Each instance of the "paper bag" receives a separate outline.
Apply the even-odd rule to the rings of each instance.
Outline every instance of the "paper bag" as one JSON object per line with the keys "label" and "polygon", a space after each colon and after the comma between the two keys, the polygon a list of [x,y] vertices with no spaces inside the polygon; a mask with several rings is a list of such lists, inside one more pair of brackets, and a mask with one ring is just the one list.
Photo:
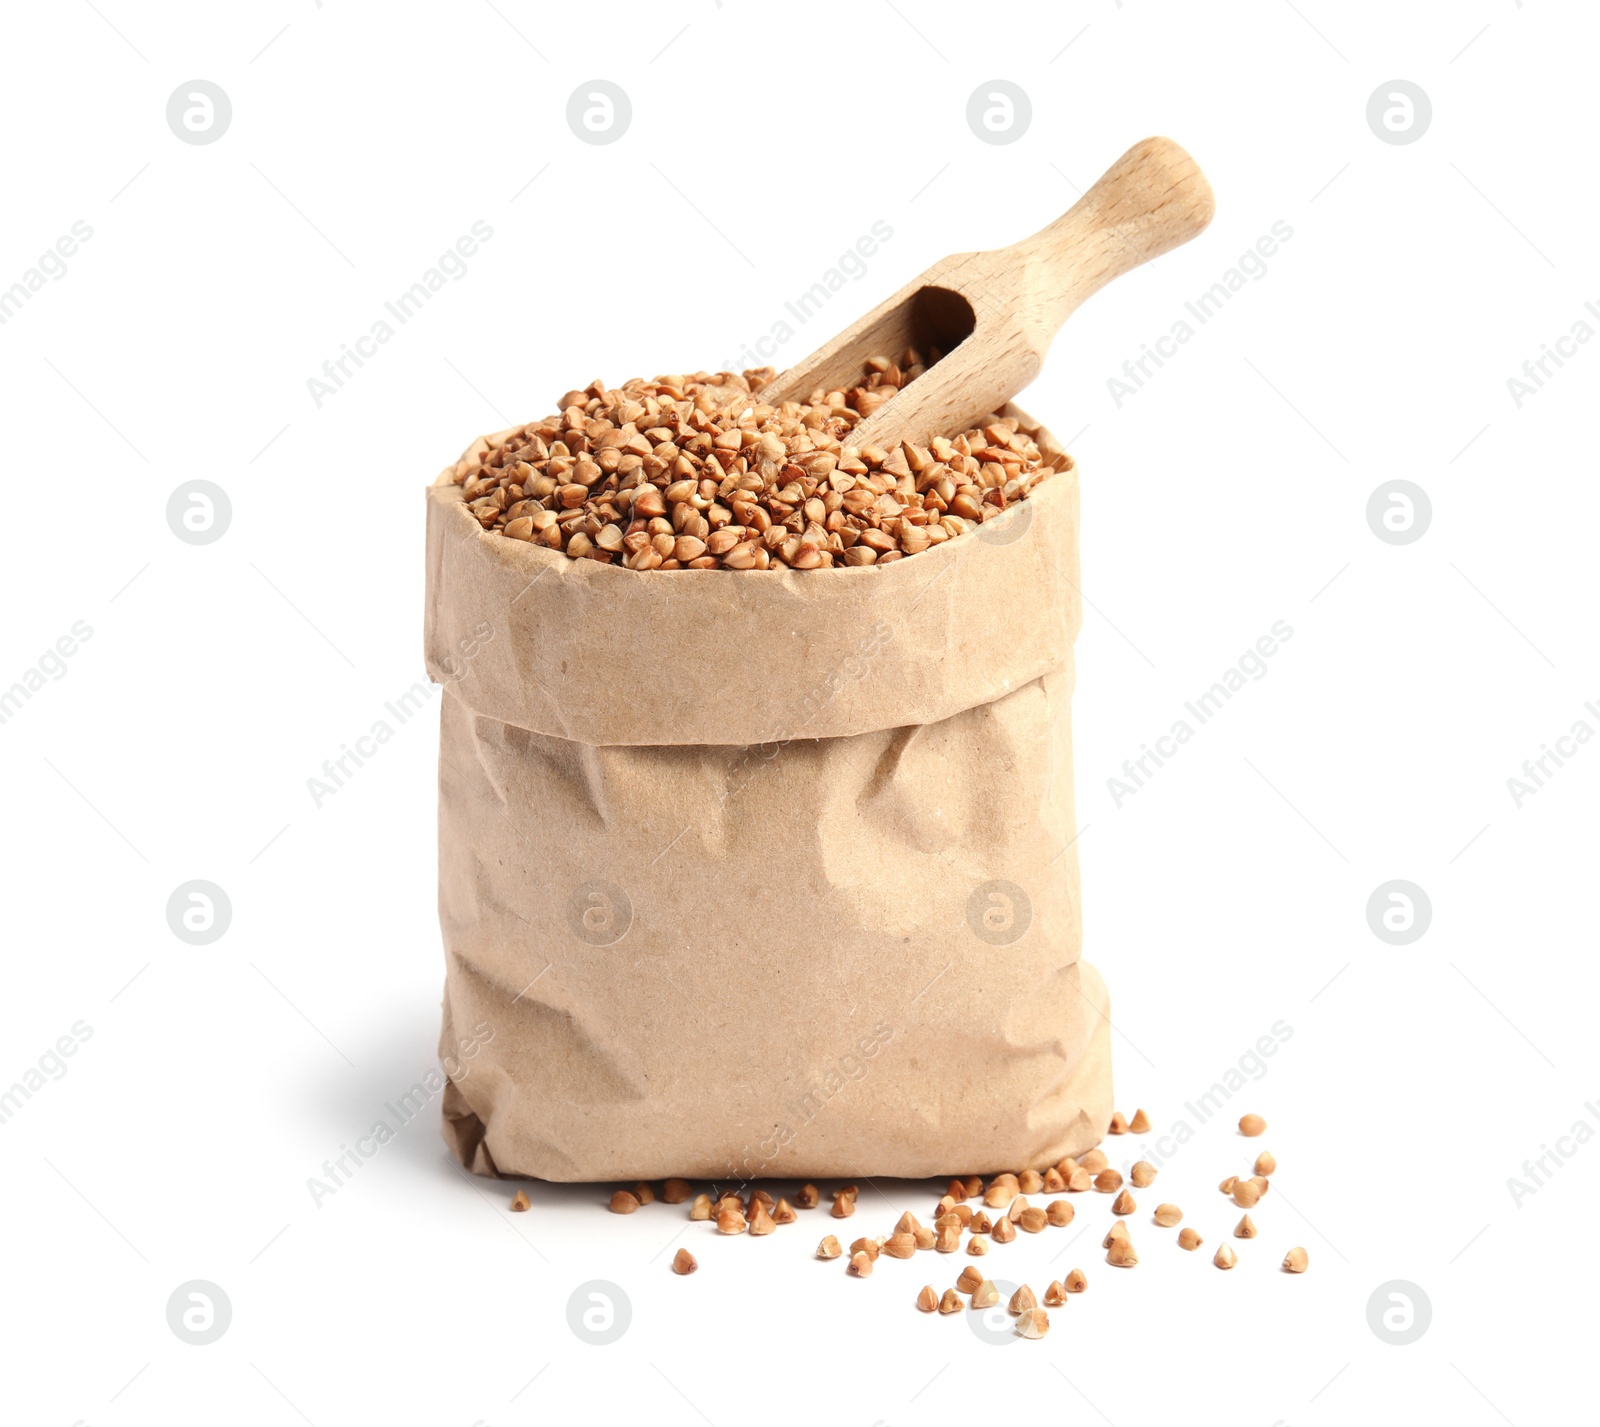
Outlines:
{"label": "paper bag", "polygon": [[439,911],[447,964],[442,1041],[445,1139],[474,1172],[564,1181],[702,1178],[928,1176],[1045,1166],[1098,1143],[1112,1115],[1108,997],[1100,977],[1082,961],[1070,722],[1074,639],[1080,623],[1077,470],[1070,465],[980,530],[889,565],[812,570],[634,572],[480,531],[448,469],[428,491],[426,665],[444,689],[441,714]]}

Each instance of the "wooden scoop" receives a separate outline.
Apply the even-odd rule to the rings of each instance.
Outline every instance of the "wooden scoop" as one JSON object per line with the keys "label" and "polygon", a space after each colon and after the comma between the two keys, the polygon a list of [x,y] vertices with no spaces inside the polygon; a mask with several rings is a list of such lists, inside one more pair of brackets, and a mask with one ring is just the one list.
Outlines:
{"label": "wooden scoop", "polygon": [[1204,230],[1214,213],[1213,191],[1193,159],[1173,141],[1155,136],[1130,148],[1068,212],[1034,235],[1008,248],[947,256],[812,355],[775,378],[759,395],[764,402],[802,401],[815,390],[849,390],[862,382],[864,361],[875,354],[898,358],[909,345],[925,354],[935,347],[945,355],[854,429],[849,444],[889,446],[903,439],[919,444],[976,427],[1036,377],[1055,333],[1081,303],[1119,275],[1188,241]]}

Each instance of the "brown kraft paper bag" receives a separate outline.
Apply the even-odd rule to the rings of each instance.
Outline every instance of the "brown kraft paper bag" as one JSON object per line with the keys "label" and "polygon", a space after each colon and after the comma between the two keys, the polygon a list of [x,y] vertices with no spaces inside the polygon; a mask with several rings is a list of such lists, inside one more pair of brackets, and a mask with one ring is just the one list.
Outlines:
{"label": "brown kraft paper bag", "polygon": [[447,469],[428,491],[425,662],[444,692],[441,717],[439,911],[447,964],[441,1054],[451,1071],[443,1102],[445,1138],[463,1165],[476,1173],[566,1181],[700,1178],[930,1176],[1043,1166],[1098,1143],[1112,1115],[1108,996],[1099,975],[1082,961],[1070,722],[1074,639],[1080,624],[1077,469],[1069,465],[980,531],[888,565],[800,571],[627,571],[481,531]]}

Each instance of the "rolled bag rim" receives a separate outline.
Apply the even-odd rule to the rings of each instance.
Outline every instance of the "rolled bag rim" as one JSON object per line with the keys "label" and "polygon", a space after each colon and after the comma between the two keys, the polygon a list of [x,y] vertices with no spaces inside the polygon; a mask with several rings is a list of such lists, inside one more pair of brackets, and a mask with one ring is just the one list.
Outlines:
{"label": "rolled bag rim", "polygon": [[[1026,685],[1069,662],[1081,618],[1078,542],[1079,494],[1077,465],[1053,473],[999,520],[911,557],[883,565],[800,571],[631,571],[483,531],[460,498],[452,462],[427,489],[427,566],[424,653],[427,672],[481,717],[591,746],[751,745],[845,736],[941,721]],[[999,414],[1016,419],[1047,455],[1064,454],[1048,430],[1012,403]],[[477,456],[507,433],[473,441],[463,457]]]}

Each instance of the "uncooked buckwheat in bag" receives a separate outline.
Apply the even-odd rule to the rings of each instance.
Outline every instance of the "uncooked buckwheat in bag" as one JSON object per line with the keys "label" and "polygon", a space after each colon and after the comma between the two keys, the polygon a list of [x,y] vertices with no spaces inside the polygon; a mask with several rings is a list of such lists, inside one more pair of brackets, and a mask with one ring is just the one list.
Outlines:
{"label": "uncooked buckwheat in bag", "polygon": [[[640,443],[591,423],[593,448],[568,405],[561,453],[531,426],[480,440],[428,490],[426,659],[442,698],[439,908],[447,962],[442,1047],[453,1050],[461,1028],[493,1027],[466,1075],[445,1088],[445,1136],[462,1163],[476,1172],[572,1181],[696,1177],[927,1175],[1054,1163],[1098,1143],[1112,1112],[1107,991],[1081,959],[1070,723],[1074,638],[1080,623],[1077,470],[1045,431],[1013,407],[975,439],[924,451],[855,453],[844,416],[800,428],[747,394],[730,418],[754,437],[720,445],[692,418],[714,404],[679,387],[641,385]],[[762,562],[711,569],[695,545],[676,546],[686,527],[693,542],[759,546]],[[538,485],[550,461],[587,479]],[[673,543],[660,564],[629,558]],[[869,564],[847,552],[886,544]]]}

